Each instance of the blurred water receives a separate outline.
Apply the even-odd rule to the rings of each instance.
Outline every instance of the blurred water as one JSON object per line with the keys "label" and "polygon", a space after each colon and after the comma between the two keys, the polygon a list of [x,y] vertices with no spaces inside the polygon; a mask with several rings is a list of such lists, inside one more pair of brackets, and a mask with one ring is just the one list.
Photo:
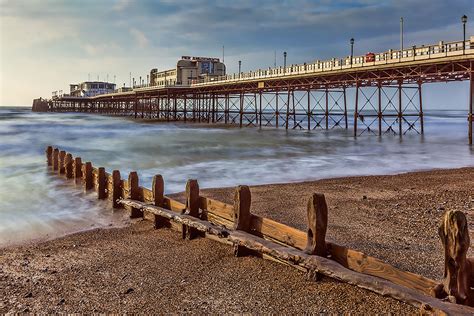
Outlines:
{"label": "blurred water", "polygon": [[106,170],[119,169],[125,178],[130,170],[138,170],[141,184],[149,187],[153,174],[160,173],[164,176],[166,193],[183,191],[186,179],[197,178],[201,187],[215,187],[297,181],[354,175],[387,174],[426,169],[474,166],[474,149],[467,145],[467,125],[465,112],[448,111],[428,112],[425,121],[425,136],[405,135],[402,140],[397,136],[386,135],[382,138],[366,135],[354,139],[350,130],[312,131],[290,131],[271,129],[261,130],[249,128],[241,129],[205,128],[190,124],[158,124],[142,123],[124,119],[84,114],[32,113],[28,108],[0,108],[0,245],[35,238],[41,238],[83,229],[123,223],[123,213],[114,213],[105,202],[98,203],[94,195],[84,195],[70,183],[50,174],[45,163],[44,149],[48,145],[58,146],[98,166],[105,166]]}

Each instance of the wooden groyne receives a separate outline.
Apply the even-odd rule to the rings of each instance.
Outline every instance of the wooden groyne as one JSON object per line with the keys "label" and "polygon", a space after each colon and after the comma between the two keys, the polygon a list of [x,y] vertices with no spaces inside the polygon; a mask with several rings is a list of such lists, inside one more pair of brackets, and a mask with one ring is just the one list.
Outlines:
{"label": "wooden groyne", "polygon": [[285,264],[307,273],[308,277],[316,281],[323,275],[367,289],[385,296],[389,296],[419,307],[423,311],[443,312],[449,314],[474,314],[474,297],[473,288],[474,260],[465,256],[470,245],[466,217],[461,211],[449,211],[445,213],[440,229],[440,235],[445,251],[445,279],[439,282],[410,272],[404,271],[366,254],[326,240],[328,209],[324,195],[316,193],[311,195],[308,201],[307,210],[308,230],[304,232],[270,219],[251,213],[251,193],[248,186],[238,186],[235,190],[234,203],[229,204],[200,195],[198,180],[188,180],[186,184],[186,199],[185,203],[172,199],[164,194],[164,178],[158,174],[153,177],[151,189],[140,186],[137,172],[131,172],[126,179],[122,179],[119,169],[109,173],[102,167],[97,167],[65,151],[49,146],[46,150],[47,163],[51,170],[68,179],[73,180],[86,191],[94,190],[97,194],[98,199],[110,199],[114,208],[125,208],[132,218],[142,218],[152,221],[156,229],[167,227],[181,232],[182,238],[189,239],[204,237],[232,246],[236,256],[253,255]]}

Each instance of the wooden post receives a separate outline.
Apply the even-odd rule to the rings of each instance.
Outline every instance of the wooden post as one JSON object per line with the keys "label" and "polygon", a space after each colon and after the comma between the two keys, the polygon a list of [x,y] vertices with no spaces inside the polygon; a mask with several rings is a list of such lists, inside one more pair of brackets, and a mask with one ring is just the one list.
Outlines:
{"label": "wooden post", "polygon": [[[250,208],[251,206],[251,194],[250,190],[248,186],[238,186],[235,191],[234,197],[233,230],[240,230],[248,232],[250,230],[251,218]],[[248,254],[250,252],[244,247],[236,244],[234,247],[234,255],[238,257],[239,256],[243,256]]]}
{"label": "wooden post", "polygon": [[[138,172],[132,171],[134,172],[130,172],[128,180],[129,188],[129,197],[127,198],[134,200],[139,200],[139,179],[137,173]],[[130,214],[130,218],[136,218],[143,217],[143,212],[136,208],[131,208]]]}
{"label": "wooden post", "polygon": [[83,181],[84,189],[85,191],[90,190],[93,188],[92,169],[92,163],[90,162],[86,162],[83,166],[82,174],[83,176]]}
{"label": "wooden post", "polygon": [[233,220],[234,224],[233,229],[238,230],[248,231],[250,226],[251,215],[250,211],[251,203],[251,195],[249,187],[244,185],[241,185],[236,188],[234,196],[234,209]]}
{"label": "wooden post", "polygon": [[107,190],[106,192],[107,184],[107,179],[104,167],[99,167],[97,177],[98,177],[97,181],[98,185],[97,189],[98,199],[105,199],[107,196]]}
{"label": "wooden post", "polygon": [[66,178],[68,179],[72,179],[73,177],[73,158],[71,153],[67,153],[65,157],[64,165],[65,169]]}
{"label": "wooden post", "polygon": [[[163,206],[164,196],[164,181],[162,176],[158,174],[153,177],[152,186],[152,191],[153,195],[154,205],[162,207]],[[154,229],[159,228],[163,226],[163,220],[164,219],[159,216],[155,216],[154,219]]]}
{"label": "wooden post", "polygon": [[112,200],[113,208],[118,208],[121,206],[117,201],[117,200],[122,198],[122,182],[120,172],[119,170],[113,170],[112,175],[112,194],[110,195]]}
{"label": "wooden post", "polygon": [[[326,257],[327,253],[327,249],[325,239],[327,227],[328,211],[324,194],[314,193],[308,202],[307,209],[308,226],[307,235],[307,244],[305,252],[311,255],[316,255]],[[308,277],[314,280],[319,280],[322,276],[318,273],[314,273],[313,271],[309,271]]]}
{"label": "wooden post", "polygon": [[[195,217],[199,217],[199,206],[200,202],[199,195],[199,186],[197,180],[193,179],[189,179],[186,184],[186,214]],[[182,235],[183,239],[192,239],[196,237],[197,231],[194,229],[183,224],[182,229]]]}
{"label": "wooden post", "polygon": [[438,231],[443,245],[445,257],[445,263],[444,280],[433,289],[433,294],[438,298],[445,298],[454,303],[474,306],[474,258],[467,258],[467,253],[470,247],[469,228],[465,214],[461,211],[447,211],[444,215]]}
{"label": "wooden post", "polygon": [[58,172],[60,175],[65,173],[64,162],[66,153],[65,151],[61,151],[59,152],[58,165]]}
{"label": "wooden post", "polygon": [[52,169],[53,171],[57,171],[58,170],[59,158],[59,150],[58,148],[54,148],[53,152],[52,163]]}
{"label": "wooden post", "polygon": [[47,166],[52,166],[52,156],[53,150],[52,146],[48,146],[46,150],[47,164]]}
{"label": "wooden post", "polygon": [[80,157],[75,157],[74,162],[74,174],[75,182],[78,183],[82,178],[82,161]]}

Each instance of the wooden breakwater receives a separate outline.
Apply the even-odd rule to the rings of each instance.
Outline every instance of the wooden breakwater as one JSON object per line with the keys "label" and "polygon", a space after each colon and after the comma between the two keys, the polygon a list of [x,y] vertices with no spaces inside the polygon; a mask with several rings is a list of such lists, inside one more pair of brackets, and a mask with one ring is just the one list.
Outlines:
{"label": "wooden breakwater", "polygon": [[157,229],[167,227],[181,232],[183,238],[190,239],[200,237],[204,237],[233,246],[235,256],[255,255],[289,265],[307,273],[311,279],[316,280],[323,275],[367,289],[385,296],[389,296],[419,307],[424,311],[440,311],[456,314],[472,314],[474,309],[466,305],[472,306],[474,297],[471,289],[474,266],[466,256],[470,244],[468,235],[466,218],[462,212],[447,212],[440,228],[440,234],[445,250],[445,278],[441,283],[410,272],[403,271],[378,259],[358,251],[326,241],[328,208],[323,194],[314,194],[309,198],[307,208],[308,230],[304,232],[278,222],[251,213],[251,194],[248,186],[238,186],[235,190],[234,203],[230,204],[200,196],[198,180],[188,180],[186,184],[186,202],[182,203],[164,195],[164,178],[160,175],[154,175],[150,189],[140,186],[137,172],[131,172],[126,179],[122,179],[119,169],[109,173],[102,167],[94,167],[91,162],[82,162],[81,158],[56,148],[49,146],[46,150],[47,162],[52,170],[82,186],[85,191],[94,190],[99,199],[110,199],[114,208],[123,207],[129,211],[132,218],[142,218],[152,221]]}

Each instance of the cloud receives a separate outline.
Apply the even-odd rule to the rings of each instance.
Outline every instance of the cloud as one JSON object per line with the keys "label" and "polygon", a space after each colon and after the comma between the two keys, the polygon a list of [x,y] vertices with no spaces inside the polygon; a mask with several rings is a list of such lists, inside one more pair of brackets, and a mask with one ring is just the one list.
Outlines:
{"label": "cloud", "polygon": [[[229,72],[235,72],[241,59],[245,70],[265,68],[273,64],[275,50],[280,65],[283,51],[288,51],[288,63],[299,63],[348,55],[350,37],[356,38],[356,53],[384,51],[399,46],[399,17],[405,17],[405,45],[416,45],[458,40],[462,37],[460,18],[464,13],[470,17],[467,26],[468,36],[474,33],[474,8],[471,0],[444,1],[440,0],[419,0],[415,2],[407,0],[294,0],[290,1],[254,0],[221,1],[217,0],[100,0],[65,1],[53,0],[0,0],[0,80],[1,84],[0,105],[8,100],[22,99],[26,103],[31,103],[24,87],[34,87],[36,93],[44,90],[47,97],[49,91],[67,88],[67,83],[84,80],[89,72],[103,74],[117,72],[117,82],[129,82],[129,71],[134,76],[145,76],[151,68],[163,69],[171,67],[181,55],[204,55],[220,57],[224,44]],[[24,75],[30,69],[48,79]]]}
{"label": "cloud", "polygon": [[114,10],[117,11],[122,11],[129,7],[132,3],[132,0],[118,0],[114,6],[113,7]]}
{"label": "cloud", "polygon": [[145,34],[141,31],[135,28],[131,28],[129,31],[132,36],[137,43],[139,47],[144,48],[147,46],[148,46],[149,41]]}

